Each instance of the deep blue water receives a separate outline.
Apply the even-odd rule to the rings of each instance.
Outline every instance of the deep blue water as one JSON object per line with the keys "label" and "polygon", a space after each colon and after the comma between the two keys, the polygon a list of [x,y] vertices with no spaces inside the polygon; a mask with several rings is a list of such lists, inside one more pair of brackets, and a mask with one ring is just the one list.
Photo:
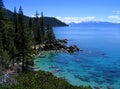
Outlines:
{"label": "deep blue water", "polygon": [[82,85],[87,86],[89,85],[93,87],[95,86],[102,87],[102,89],[107,89],[108,86],[112,87],[115,89],[120,89],[120,28],[91,28],[69,27],[59,27],[55,28],[54,27],[54,31],[57,39],[63,39],[65,38],[69,40],[68,43],[69,41],[68,45],[76,44],[79,48],[83,50],[84,51],[74,53],[72,54],[66,53],[60,52],[62,53],[57,53],[47,52],[45,56],[45,57],[40,58],[36,58],[35,62],[35,66],[36,70],[42,70],[52,72],[55,76],[64,78],[69,82],[74,85],[78,85],[76,86]]}

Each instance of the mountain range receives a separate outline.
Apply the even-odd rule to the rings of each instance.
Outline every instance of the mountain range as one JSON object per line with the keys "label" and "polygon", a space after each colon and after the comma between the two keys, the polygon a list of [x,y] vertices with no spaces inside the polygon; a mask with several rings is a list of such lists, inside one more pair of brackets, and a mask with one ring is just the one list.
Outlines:
{"label": "mountain range", "polygon": [[[44,21],[46,25],[47,24],[54,26],[69,26],[67,24],[53,17],[44,17]],[[13,12],[9,10],[6,10],[6,11],[8,18],[12,20],[13,18]],[[29,17],[24,15],[25,21],[28,22],[29,21]],[[32,19],[35,19],[35,17],[32,17]],[[39,19],[41,20],[41,18]],[[40,21],[40,22],[41,22],[42,21]]]}
{"label": "mountain range", "polygon": [[86,22],[76,23],[70,23],[69,26],[83,27],[119,27],[120,29],[120,23],[116,23],[108,22],[100,22],[92,21],[88,21],[90,22]]}

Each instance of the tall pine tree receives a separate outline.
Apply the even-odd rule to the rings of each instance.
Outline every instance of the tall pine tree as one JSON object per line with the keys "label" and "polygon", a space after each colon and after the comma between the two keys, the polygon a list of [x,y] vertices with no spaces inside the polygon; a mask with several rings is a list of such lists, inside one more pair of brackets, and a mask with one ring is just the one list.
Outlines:
{"label": "tall pine tree", "polygon": [[41,34],[40,27],[39,22],[40,24],[39,17],[39,13],[37,11],[35,15],[36,16],[35,19],[35,24],[34,28],[35,26],[34,31],[35,37],[34,35],[35,39],[35,40],[37,44],[41,44],[42,43]]}
{"label": "tall pine tree", "polygon": [[41,42],[43,43],[45,40],[45,26],[44,19],[43,12],[41,12],[41,24],[40,22],[41,26]]}
{"label": "tall pine tree", "polygon": [[22,65],[22,71],[24,72],[26,67],[28,66],[30,60],[28,60],[32,58],[30,58],[31,56],[32,50],[31,45],[31,41],[28,29],[27,29],[25,24],[24,19],[22,8],[21,6],[19,9],[18,18],[19,28],[18,32],[19,36],[18,34],[19,38],[19,48],[18,52],[19,50],[19,55],[21,59]]}
{"label": "tall pine tree", "polygon": [[9,50],[10,46],[10,42],[12,39],[10,38],[12,38],[10,33],[12,29],[11,26],[11,24],[6,15],[6,13],[3,2],[4,1],[0,0],[0,67],[3,71],[7,66],[8,68],[9,63],[10,59],[9,61],[10,57],[9,54],[10,48]]}
{"label": "tall pine tree", "polygon": [[53,29],[51,25],[47,25],[47,32],[46,36],[47,34],[47,39],[49,42],[53,42],[55,39],[55,35],[53,31]]}
{"label": "tall pine tree", "polygon": [[33,34],[34,36],[33,31],[33,24],[31,16],[29,19],[28,28],[32,38],[33,38]]}
{"label": "tall pine tree", "polygon": [[3,49],[5,49],[6,50],[8,45],[8,41],[7,38],[8,38],[7,35],[8,37],[7,32],[7,26],[6,28],[8,21],[8,20],[6,16],[4,5],[2,0],[0,0],[0,29],[1,37],[0,38],[2,39],[2,43]]}

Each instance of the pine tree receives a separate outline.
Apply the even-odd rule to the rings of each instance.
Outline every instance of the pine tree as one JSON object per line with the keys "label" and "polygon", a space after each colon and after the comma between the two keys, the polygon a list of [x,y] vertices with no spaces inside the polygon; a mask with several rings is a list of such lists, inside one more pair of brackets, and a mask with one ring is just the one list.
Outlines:
{"label": "pine tree", "polygon": [[28,26],[29,34],[31,38],[33,47],[35,48],[36,43],[37,43],[35,39],[35,34],[36,34],[34,29],[35,29],[32,18],[30,16]]}
{"label": "pine tree", "polygon": [[0,63],[1,71],[3,71],[7,69],[9,65],[9,62],[10,58],[8,52],[9,51],[3,50],[1,54],[2,54],[0,57]]}
{"label": "pine tree", "polygon": [[15,45],[17,48],[18,46],[18,15],[16,9],[16,7],[14,7],[13,20],[13,35],[14,39],[13,37]]}
{"label": "pine tree", "polygon": [[14,7],[13,20],[14,28],[14,32],[17,33],[18,31],[18,17],[16,9],[16,7]]}
{"label": "pine tree", "polygon": [[2,0],[0,0],[0,31],[1,35],[2,45],[4,49],[7,49],[8,44],[7,43],[7,30],[6,27],[7,29],[6,25],[8,20],[7,19],[5,11],[4,5]]}
{"label": "pine tree", "polygon": [[21,59],[22,65],[22,69],[23,73],[25,70],[25,66],[26,68],[27,64],[30,64],[28,63],[30,58],[27,58],[31,56],[32,51],[30,50],[32,50],[31,45],[31,41],[28,29],[27,29],[25,24],[24,19],[22,8],[23,7],[20,7],[18,15],[19,29],[18,33],[19,33],[18,37],[19,35],[19,48],[18,52],[19,50],[19,55]]}
{"label": "pine tree", "polygon": [[36,16],[35,20],[35,24],[34,33],[36,35],[34,35],[36,43],[39,44],[41,44],[42,43],[41,34],[39,22],[40,22],[39,19],[38,15],[40,14],[37,12],[36,12],[35,16]]}
{"label": "pine tree", "polygon": [[16,53],[17,55],[16,45],[15,47],[14,40],[11,40],[9,48],[9,59],[10,57],[9,61],[10,60],[9,64],[11,68],[15,66],[13,65],[18,62],[18,59]]}
{"label": "pine tree", "polygon": [[19,31],[18,26],[18,15],[16,9],[16,7],[14,7],[14,10],[12,22],[11,28],[12,27],[10,31],[9,29],[9,50],[8,54],[9,52],[10,61],[10,65],[14,66],[15,61],[16,63],[19,62],[20,62],[20,56],[18,55],[19,53],[19,34],[18,29]]}
{"label": "pine tree", "polygon": [[47,25],[47,40],[51,42],[53,42],[55,39],[55,37],[52,26],[51,25]]}
{"label": "pine tree", "polygon": [[13,18],[14,16],[13,25],[12,24],[8,19],[6,15],[4,6],[2,0],[0,0],[0,66],[1,70],[5,69],[9,65],[12,60],[13,64],[13,66],[15,61],[20,63],[21,61],[22,63],[22,70],[24,73],[25,67],[29,67],[27,66],[33,63],[32,57],[31,59],[32,50],[31,46],[32,46],[31,42],[30,31],[25,24],[24,19],[22,8],[21,6],[19,10],[19,15],[17,15],[16,8],[14,9],[14,13]]}
{"label": "pine tree", "polygon": [[45,40],[45,28],[44,19],[43,12],[41,12],[41,38],[42,44]]}
{"label": "pine tree", "polygon": [[3,49],[2,38],[1,34],[2,36],[2,34],[0,32],[0,73],[2,70],[3,62],[2,64],[3,59],[2,61],[3,55]]}
{"label": "pine tree", "polygon": [[8,19],[6,15],[4,5],[2,0],[0,0],[0,66],[2,70],[6,68],[7,65],[8,67],[7,63],[8,65],[9,57],[8,53],[9,47],[9,37],[10,39],[8,32],[9,34],[8,30],[9,32],[9,24],[8,26],[9,22]]}
{"label": "pine tree", "polygon": [[31,32],[31,36],[33,39],[33,27],[32,18],[30,16],[29,20],[28,27],[30,34]]}

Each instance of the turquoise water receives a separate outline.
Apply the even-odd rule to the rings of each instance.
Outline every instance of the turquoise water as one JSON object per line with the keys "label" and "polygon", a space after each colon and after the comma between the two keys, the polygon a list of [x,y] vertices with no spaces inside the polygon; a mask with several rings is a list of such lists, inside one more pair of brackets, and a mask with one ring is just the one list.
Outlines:
{"label": "turquoise water", "polygon": [[80,52],[77,52],[72,54],[60,52],[61,53],[57,53],[47,52],[45,56],[45,57],[40,58],[36,58],[35,62],[35,66],[36,70],[42,70],[52,72],[55,76],[64,78],[65,79],[72,84],[75,85],[79,86],[80,85],[88,86],[89,85],[93,87],[98,86],[96,87],[100,87],[103,89],[110,89],[106,87],[112,87],[115,89],[120,89],[120,28],[89,28],[71,27],[62,27],[58,28],[54,28],[54,32],[55,32],[57,38],[62,39],[67,38],[69,41],[68,45],[75,44],[81,49],[84,51]]}

